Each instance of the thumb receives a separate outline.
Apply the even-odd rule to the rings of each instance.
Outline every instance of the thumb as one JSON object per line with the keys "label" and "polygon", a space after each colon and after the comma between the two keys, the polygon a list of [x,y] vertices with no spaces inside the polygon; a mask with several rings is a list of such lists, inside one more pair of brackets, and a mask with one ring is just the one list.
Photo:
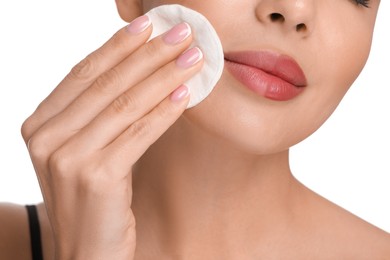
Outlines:
{"label": "thumb", "polygon": [[137,17],[142,15],[143,14],[142,5],[142,0],[115,0],[117,8],[119,15],[124,21],[129,22],[133,20]]}

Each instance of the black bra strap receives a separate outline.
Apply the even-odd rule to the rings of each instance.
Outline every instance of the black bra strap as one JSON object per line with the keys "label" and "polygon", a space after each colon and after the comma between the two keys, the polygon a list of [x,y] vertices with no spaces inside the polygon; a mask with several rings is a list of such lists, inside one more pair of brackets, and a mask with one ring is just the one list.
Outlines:
{"label": "black bra strap", "polygon": [[32,260],[43,260],[42,248],[41,239],[40,226],[37,211],[37,209],[35,205],[26,205],[28,216],[30,235],[31,246],[32,252]]}

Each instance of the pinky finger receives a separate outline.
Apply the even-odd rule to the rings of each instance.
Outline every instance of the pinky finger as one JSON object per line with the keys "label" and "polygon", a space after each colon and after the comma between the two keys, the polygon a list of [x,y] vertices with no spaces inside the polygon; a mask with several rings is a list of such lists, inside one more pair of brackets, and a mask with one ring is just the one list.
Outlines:
{"label": "pinky finger", "polygon": [[[189,88],[182,84],[150,112],[146,115],[131,125],[119,136],[114,141],[104,148],[103,155],[105,159],[110,161],[110,165],[114,165],[118,169],[131,169],[132,166],[153,143],[178,119],[185,110],[189,100]],[[128,173],[128,171],[123,171],[124,175]]]}

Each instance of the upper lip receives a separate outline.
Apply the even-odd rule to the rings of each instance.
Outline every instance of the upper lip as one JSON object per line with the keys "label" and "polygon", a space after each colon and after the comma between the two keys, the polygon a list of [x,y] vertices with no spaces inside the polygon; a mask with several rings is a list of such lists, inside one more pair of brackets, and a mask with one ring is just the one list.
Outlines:
{"label": "upper lip", "polygon": [[254,67],[279,78],[285,81],[298,87],[303,87],[307,85],[307,81],[305,75],[303,71],[296,61],[292,58],[286,55],[275,52],[269,51],[244,51],[242,52],[235,52],[225,53],[225,60],[248,66]]}

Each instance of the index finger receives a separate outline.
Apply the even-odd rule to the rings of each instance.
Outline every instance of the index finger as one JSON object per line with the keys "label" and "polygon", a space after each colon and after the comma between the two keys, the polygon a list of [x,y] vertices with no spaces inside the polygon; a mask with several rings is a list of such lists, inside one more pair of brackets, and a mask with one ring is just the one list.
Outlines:
{"label": "index finger", "polygon": [[152,31],[150,19],[145,14],[135,19],[128,25],[118,31],[104,44],[85,58],[71,69],[69,73],[50,94],[39,105],[36,110],[26,121],[22,127],[22,135],[26,143],[29,140],[32,134],[46,122],[64,109],[94,82],[98,76],[110,69],[120,62],[146,42],[150,36]]}

